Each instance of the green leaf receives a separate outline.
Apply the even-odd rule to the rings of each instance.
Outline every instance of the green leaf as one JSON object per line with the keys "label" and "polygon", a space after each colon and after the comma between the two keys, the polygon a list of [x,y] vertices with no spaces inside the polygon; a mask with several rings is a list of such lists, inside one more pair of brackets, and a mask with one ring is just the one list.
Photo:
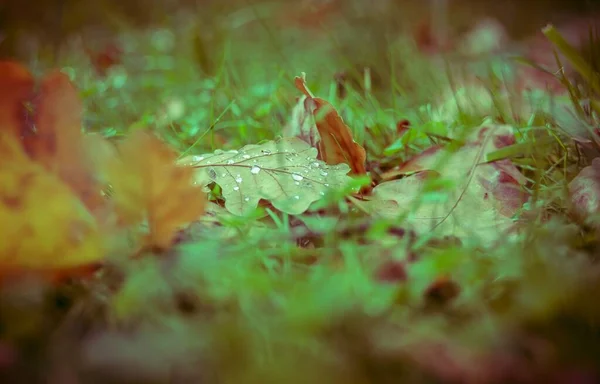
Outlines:
{"label": "green leaf", "polygon": [[322,198],[329,189],[343,188],[352,180],[347,174],[350,169],[347,164],[329,165],[317,159],[317,149],[310,146],[302,140],[294,138],[288,138],[277,141],[270,141],[260,145],[248,145],[239,150],[229,151],[218,150],[211,154],[196,156],[189,156],[181,160],[181,163],[197,168],[196,184],[207,185],[214,182],[221,187],[227,210],[236,215],[247,215],[256,209],[261,199],[269,201],[276,209],[289,214],[299,214],[307,210],[310,204]]}

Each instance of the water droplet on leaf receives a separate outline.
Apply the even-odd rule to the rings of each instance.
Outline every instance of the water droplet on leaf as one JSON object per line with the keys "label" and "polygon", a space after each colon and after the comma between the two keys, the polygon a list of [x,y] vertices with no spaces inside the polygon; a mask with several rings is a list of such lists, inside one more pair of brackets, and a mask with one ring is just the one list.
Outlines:
{"label": "water droplet on leaf", "polygon": [[240,175],[237,175],[235,179],[235,180],[237,183],[241,183],[243,179],[242,178]]}
{"label": "water droplet on leaf", "polygon": [[297,174],[292,174],[292,176],[293,180],[298,181],[300,181],[304,179],[305,178],[301,175]]}
{"label": "water droplet on leaf", "polygon": [[217,175],[215,170],[213,168],[209,168],[207,172],[210,178],[212,179],[216,179]]}
{"label": "water droplet on leaf", "polygon": [[257,174],[259,173],[261,169],[260,167],[255,165],[254,167],[253,165],[250,171],[251,173],[256,175]]}
{"label": "water droplet on leaf", "polygon": [[240,188],[238,186],[234,186],[233,189],[235,191],[239,191]]}

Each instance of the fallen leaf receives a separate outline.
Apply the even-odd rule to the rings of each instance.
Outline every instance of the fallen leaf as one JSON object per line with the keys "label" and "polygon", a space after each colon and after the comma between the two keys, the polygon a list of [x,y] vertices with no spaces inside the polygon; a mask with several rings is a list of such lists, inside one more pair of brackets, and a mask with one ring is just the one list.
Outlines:
{"label": "fallen leaf", "polygon": [[169,248],[179,228],[199,218],[205,209],[206,194],[193,183],[194,168],[176,165],[177,154],[153,134],[143,130],[137,130],[122,141],[118,146],[119,156],[107,161],[104,171],[114,191],[113,202],[122,224],[129,225],[146,220],[150,229],[145,245],[162,249]]}
{"label": "fallen leaf", "polygon": [[78,198],[62,181],[29,158],[23,150],[17,138],[3,131],[0,136],[0,264],[3,270],[9,269],[27,269],[42,270],[71,268],[89,264],[101,260],[103,256],[103,249],[95,220]]}
{"label": "fallen leaf", "polygon": [[366,159],[366,150],[352,139],[352,133],[339,114],[330,103],[320,98],[315,98],[307,87],[303,77],[295,77],[295,85],[305,96],[302,101],[307,113],[314,117],[316,126],[319,133],[320,139],[318,146],[319,152],[319,158],[331,165],[345,163],[349,165],[351,169],[351,175],[366,175],[365,163]]}
{"label": "fallen leaf", "polygon": [[[489,163],[482,162],[486,154],[510,142],[506,137],[508,126],[482,126],[471,135],[471,141],[458,150],[452,150],[444,146],[432,147],[399,167],[396,176],[405,175],[403,178],[382,183],[373,189],[372,198],[361,202],[361,207],[374,214],[393,219],[404,215],[417,232],[426,233],[435,230],[436,235],[442,236],[447,235],[469,238],[477,238],[484,243],[496,240],[512,226],[512,217],[529,197],[523,187],[526,179],[508,159]],[[394,210],[389,201],[397,202],[398,208]]]}
{"label": "fallen leaf", "polygon": [[1,131],[6,132],[10,132],[16,137],[21,137],[25,130],[26,122],[26,111],[24,103],[29,100],[33,93],[34,85],[34,79],[27,69],[19,64],[8,61],[0,62],[0,121]]}
{"label": "fallen leaf", "polygon": [[45,166],[47,170],[59,176],[79,197],[90,210],[95,210],[104,205],[105,201],[101,193],[102,186],[97,178],[96,170],[90,158],[96,149],[85,145],[86,141],[82,128],[82,116],[83,106],[77,91],[70,81],[67,75],[57,71],[49,74],[42,79],[35,101],[34,115],[35,129],[23,138],[23,143],[26,151],[33,160]]}
{"label": "fallen leaf", "polygon": [[290,120],[283,129],[283,137],[296,137],[301,139],[313,147],[318,148],[320,139],[319,133],[311,107],[311,100],[306,96],[301,96],[295,107],[292,109],[292,115]]}
{"label": "fallen leaf", "polygon": [[328,165],[317,159],[317,150],[300,139],[286,138],[275,142],[271,141],[260,145],[248,145],[239,150],[227,151],[218,150],[214,153],[197,156],[189,156],[179,160],[183,164],[187,164],[196,168],[196,183],[205,185],[214,182],[220,185],[227,210],[237,215],[245,215],[256,209],[261,198],[268,201],[276,208],[290,214],[299,214],[307,210],[311,203],[321,198],[329,189],[343,187],[351,180],[347,175],[349,168],[346,164]]}
{"label": "fallen leaf", "polygon": [[600,158],[595,158],[590,165],[582,169],[578,175],[570,182],[568,187],[572,205],[575,213],[582,217],[586,218],[596,214],[600,213]]}

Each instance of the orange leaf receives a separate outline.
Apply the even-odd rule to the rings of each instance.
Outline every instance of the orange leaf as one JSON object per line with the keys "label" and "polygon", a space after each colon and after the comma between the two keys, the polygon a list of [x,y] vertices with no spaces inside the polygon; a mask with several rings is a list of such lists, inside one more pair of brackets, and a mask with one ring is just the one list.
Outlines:
{"label": "orange leaf", "polygon": [[133,224],[145,219],[149,226],[149,234],[146,245],[164,249],[170,246],[178,228],[198,218],[204,211],[206,200],[205,193],[198,187],[193,185],[194,168],[175,165],[178,155],[153,134],[138,129],[118,145],[120,155],[107,162],[106,173],[114,191],[114,202],[122,224]]}
{"label": "orange leaf", "polygon": [[0,63],[0,130],[4,132],[11,132],[15,137],[19,137],[23,134],[25,126],[26,110],[24,104],[32,95],[34,87],[34,79],[26,68],[17,63],[6,61]]}
{"label": "orange leaf", "polygon": [[90,148],[85,145],[81,119],[83,107],[76,89],[65,74],[58,72],[53,72],[43,78],[36,98],[35,109],[35,132],[24,138],[24,145],[31,158],[45,166],[50,171],[57,175],[74,190],[88,208],[95,209],[104,205],[105,201],[101,194],[101,186],[97,179],[90,157]]}
{"label": "orange leaf", "polygon": [[5,132],[0,132],[0,265],[3,271],[14,269],[52,270],[61,269],[70,269],[98,261],[103,257],[102,245],[95,220],[69,188],[55,176],[33,161],[25,154],[17,138]]}
{"label": "orange leaf", "polygon": [[321,140],[319,143],[319,155],[322,160],[331,165],[342,163],[347,163],[351,168],[351,175],[362,175],[366,174],[365,162],[366,160],[366,154],[365,149],[354,141],[350,130],[338,113],[329,102],[319,98],[315,98],[307,87],[303,77],[295,77],[295,86],[306,96],[305,104],[315,118],[317,127]]}

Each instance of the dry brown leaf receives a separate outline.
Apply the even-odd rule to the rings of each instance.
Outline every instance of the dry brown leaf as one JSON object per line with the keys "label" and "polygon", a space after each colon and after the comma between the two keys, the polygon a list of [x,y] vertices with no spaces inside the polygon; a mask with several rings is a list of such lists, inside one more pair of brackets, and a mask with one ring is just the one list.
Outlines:
{"label": "dry brown leaf", "polygon": [[101,195],[102,186],[96,178],[96,172],[91,162],[90,157],[95,148],[87,146],[82,129],[82,112],[83,108],[77,91],[66,75],[60,72],[53,72],[44,77],[41,82],[39,90],[35,98],[35,130],[24,137],[23,142],[26,151],[32,159],[41,164],[49,171],[59,176],[80,198],[89,209],[95,210],[105,205],[105,200]]}
{"label": "dry brown leaf", "polygon": [[103,249],[95,219],[67,186],[53,174],[49,173],[41,166],[30,159],[24,152],[17,138],[6,132],[0,132],[0,264],[2,271],[18,269],[51,270],[77,267],[98,261],[103,257]]}
{"label": "dry brown leaf", "polygon": [[143,220],[147,221],[149,229],[146,246],[167,249],[171,244],[178,228],[198,218],[205,211],[206,195],[198,186],[193,185],[194,168],[175,165],[178,155],[153,134],[138,129],[117,146],[120,156],[106,162],[104,171],[114,191],[113,200],[122,224],[136,224]]}
{"label": "dry brown leaf", "polygon": [[6,132],[10,132],[16,137],[20,137],[24,131],[25,125],[25,110],[24,103],[31,97],[34,87],[34,78],[26,68],[17,63],[6,61],[0,63],[0,131]]}
{"label": "dry brown leaf", "polygon": [[295,77],[295,86],[307,97],[302,100],[306,109],[313,117],[320,136],[320,141],[318,145],[319,154],[319,158],[331,165],[335,165],[341,163],[347,163],[351,168],[351,175],[366,175],[365,163],[366,159],[366,150],[352,139],[352,133],[339,114],[331,104],[323,99],[314,97],[307,87],[303,77]]}

